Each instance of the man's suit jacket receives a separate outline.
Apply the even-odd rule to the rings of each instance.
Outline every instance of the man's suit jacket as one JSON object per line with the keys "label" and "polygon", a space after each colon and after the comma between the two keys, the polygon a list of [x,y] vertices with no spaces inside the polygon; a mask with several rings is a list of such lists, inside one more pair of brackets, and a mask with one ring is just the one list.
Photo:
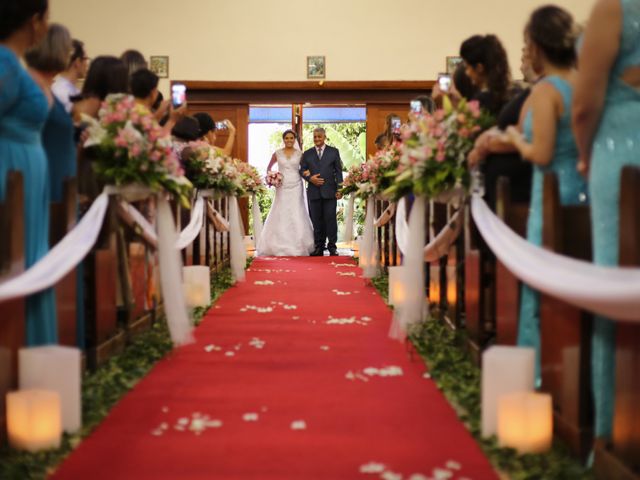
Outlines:
{"label": "man's suit jacket", "polygon": [[[323,148],[322,158],[320,160],[316,147],[310,148],[304,152],[300,164],[300,175],[308,182],[307,193],[308,200],[325,199],[335,199],[337,191],[343,182],[342,167],[342,163],[338,149],[325,144]],[[317,186],[310,182],[310,177],[316,174],[320,174],[320,177],[324,179],[325,183],[321,186]],[[306,171],[310,171],[308,175],[303,174]]]}

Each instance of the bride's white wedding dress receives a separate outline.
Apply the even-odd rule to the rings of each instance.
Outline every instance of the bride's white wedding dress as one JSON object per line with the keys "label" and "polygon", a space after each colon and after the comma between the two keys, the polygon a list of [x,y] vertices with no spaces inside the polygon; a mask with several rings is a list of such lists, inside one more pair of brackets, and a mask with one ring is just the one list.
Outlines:
{"label": "bride's white wedding dress", "polygon": [[290,158],[286,156],[283,148],[275,152],[279,171],[283,176],[282,185],[276,189],[275,197],[256,247],[258,256],[307,256],[314,250],[314,238],[312,225],[305,202],[305,198],[303,181],[299,173],[299,165],[303,153],[295,149]]}

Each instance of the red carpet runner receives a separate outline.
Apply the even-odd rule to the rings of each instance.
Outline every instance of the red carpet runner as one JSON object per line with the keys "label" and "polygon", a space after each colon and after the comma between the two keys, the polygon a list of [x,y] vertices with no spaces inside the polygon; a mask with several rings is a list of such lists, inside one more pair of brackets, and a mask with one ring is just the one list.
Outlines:
{"label": "red carpet runner", "polygon": [[247,276],[247,281],[229,290],[212,308],[197,331],[197,343],[175,351],[164,360],[119,403],[92,436],[82,443],[53,477],[57,479],[334,479],[424,480],[429,479],[496,479],[496,474],[432,381],[423,376],[425,369],[421,360],[410,361],[404,345],[387,338],[391,313],[372,286],[367,286],[347,257],[299,258],[256,258]]}

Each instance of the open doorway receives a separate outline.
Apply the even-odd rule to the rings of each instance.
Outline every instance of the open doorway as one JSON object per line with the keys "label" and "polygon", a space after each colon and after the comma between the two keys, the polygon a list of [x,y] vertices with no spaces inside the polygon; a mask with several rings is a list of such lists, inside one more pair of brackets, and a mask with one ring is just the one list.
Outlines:
{"label": "open doorway", "polygon": [[[324,128],[327,135],[327,144],[336,147],[340,152],[344,170],[365,160],[367,147],[367,111],[364,105],[333,105],[289,104],[285,105],[249,105],[248,162],[255,166],[262,175],[266,175],[266,170],[273,153],[282,146],[282,133],[289,128],[299,133],[302,150],[313,147],[313,130],[318,127]],[[264,222],[270,208],[275,192],[270,188],[269,191],[258,198]],[[344,213],[346,202],[341,200],[338,206],[339,238],[343,238]],[[364,212],[356,211],[356,224]]]}

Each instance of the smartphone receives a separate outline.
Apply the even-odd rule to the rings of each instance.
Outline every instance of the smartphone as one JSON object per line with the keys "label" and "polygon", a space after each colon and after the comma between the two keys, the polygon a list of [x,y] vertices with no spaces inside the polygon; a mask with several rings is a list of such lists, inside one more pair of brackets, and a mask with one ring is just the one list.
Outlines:
{"label": "smartphone", "polygon": [[423,112],[423,108],[422,103],[420,100],[412,100],[410,103],[410,107],[412,112],[416,114],[420,114]]}
{"label": "smartphone", "polygon": [[215,122],[216,131],[217,130],[224,130],[228,128],[228,127],[225,121],[221,121],[219,122]]}
{"label": "smartphone", "polygon": [[439,87],[442,92],[449,92],[451,85],[451,76],[448,74],[444,74],[442,73],[438,75],[438,81]]}
{"label": "smartphone", "polygon": [[172,105],[174,109],[181,107],[186,101],[186,85],[177,83],[172,85],[171,91]]}
{"label": "smartphone", "polygon": [[391,119],[391,127],[394,132],[398,132],[400,130],[401,126],[401,119],[397,117]]}

